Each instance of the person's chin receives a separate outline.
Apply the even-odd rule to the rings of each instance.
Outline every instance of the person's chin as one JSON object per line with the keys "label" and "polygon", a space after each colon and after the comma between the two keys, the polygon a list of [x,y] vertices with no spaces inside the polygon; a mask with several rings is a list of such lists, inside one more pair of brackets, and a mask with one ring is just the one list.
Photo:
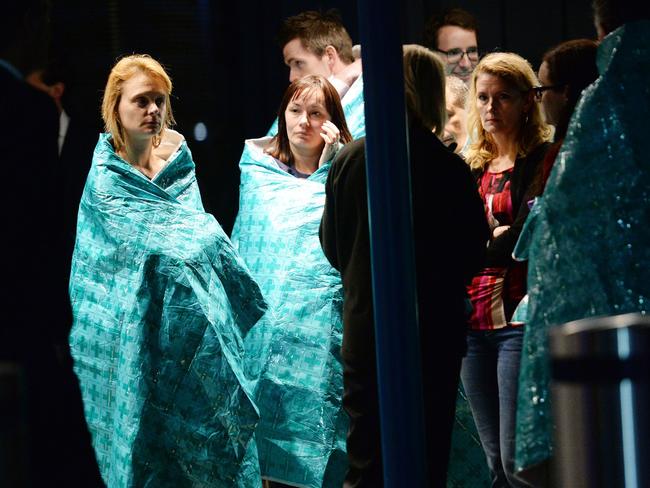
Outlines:
{"label": "person's chin", "polygon": [[466,83],[469,82],[472,72],[473,71],[467,71],[469,72],[454,73],[454,77],[455,76],[459,78]]}
{"label": "person's chin", "polygon": [[498,131],[499,125],[497,121],[487,121],[483,123],[483,127],[486,132],[491,133]]}

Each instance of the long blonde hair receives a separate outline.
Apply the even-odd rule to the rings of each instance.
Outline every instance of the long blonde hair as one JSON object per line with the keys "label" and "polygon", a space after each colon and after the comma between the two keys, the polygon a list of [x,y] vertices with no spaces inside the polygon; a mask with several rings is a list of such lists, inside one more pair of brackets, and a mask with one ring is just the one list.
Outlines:
{"label": "long blonde hair", "polygon": [[[493,137],[485,131],[481,123],[479,111],[476,101],[477,97],[476,88],[477,77],[481,74],[489,74],[500,78],[517,90],[532,97],[532,88],[540,84],[529,62],[517,54],[511,53],[493,53],[484,57],[475,68],[471,76],[467,108],[468,112],[468,134],[473,140],[466,154],[466,160],[473,169],[483,169],[486,164],[497,156],[497,148]],[[552,132],[551,128],[545,121],[539,104],[533,101],[527,113],[522,126],[518,134],[518,157],[524,157],[540,144],[551,139]]]}
{"label": "long blonde hair", "polygon": [[104,93],[102,104],[102,116],[105,126],[105,131],[111,133],[115,150],[121,150],[125,144],[125,135],[117,113],[122,94],[122,84],[136,74],[143,73],[160,81],[165,88],[165,112],[162,117],[161,132],[154,137],[154,145],[160,144],[160,135],[165,128],[169,128],[175,124],[170,103],[170,96],[172,89],[172,84],[171,80],[160,63],[148,55],[135,54],[121,58],[111,70]]}

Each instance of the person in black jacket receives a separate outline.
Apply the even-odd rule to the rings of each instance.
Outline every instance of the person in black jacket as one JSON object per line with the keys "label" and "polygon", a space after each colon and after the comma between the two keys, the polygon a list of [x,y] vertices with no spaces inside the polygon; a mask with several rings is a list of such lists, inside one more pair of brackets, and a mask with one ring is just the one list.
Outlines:
{"label": "person in black jacket", "polygon": [[[432,131],[441,136],[445,122],[444,68],[440,60],[427,49],[413,45],[404,47],[404,69],[408,118],[419,326],[422,352],[422,368],[427,446],[431,486],[444,487],[445,483],[460,366],[465,347],[467,308],[465,286],[481,266],[488,235],[487,225],[475,183],[466,164],[444,146]],[[342,351],[344,370],[344,406],[351,420],[347,443],[350,464],[344,487],[379,487],[383,486],[375,351],[365,159],[365,139],[361,138],[345,146],[335,158],[326,183],[326,203],[320,230],[321,244],[328,259],[342,274],[344,294],[344,329]]]}
{"label": "person in black jacket", "polygon": [[26,77],[26,81],[36,88],[48,94],[54,100],[59,116],[58,150],[59,154],[58,173],[61,184],[60,188],[63,204],[63,226],[66,266],[69,270],[76,237],[77,214],[81,197],[88,174],[93,153],[98,140],[99,127],[89,123],[69,107],[70,103],[69,91],[71,87],[71,72],[69,64],[60,56],[52,59],[42,68],[35,69]]}
{"label": "person in black jacket", "polygon": [[65,268],[60,190],[57,167],[57,114],[54,104],[46,95],[29,86],[22,78],[39,62],[46,38],[47,3],[43,1],[11,0],[3,3],[3,13],[0,17],[0,133],[2,138],[3,172],[4,183],[2,192],[4,261],[0,333],[0,485],[27,487],[88,487],[103,486],[90,443],[90,436],[85,423],[78,383],[74,375],[67,341],[72,319],[67,287],[69,270]]}

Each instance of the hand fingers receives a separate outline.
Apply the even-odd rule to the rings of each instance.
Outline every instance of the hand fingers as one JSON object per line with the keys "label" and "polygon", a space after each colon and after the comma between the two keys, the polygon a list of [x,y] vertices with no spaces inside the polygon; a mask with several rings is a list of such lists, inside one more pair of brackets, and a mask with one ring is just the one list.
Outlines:
{"label": "hand fingers", "polygon": [[335,124],[328,120],[327,120],[323,123],[322,128],[323,128],[331,131],[338,135],[340,132],[338,128]]}
{"label": "hand fingers", "polygon": [[321,132],[320,134],[326,143],[331,145],[335,143],[337,139],[337,138],[325,132]]}
{"label": "hand fingers", "polygon": [[339,140],[340,132],[336,126],[332,122],[327,121],[321,126],[322,134],[329,136],[328,139],[324,139],[329,143],[332,144]]}

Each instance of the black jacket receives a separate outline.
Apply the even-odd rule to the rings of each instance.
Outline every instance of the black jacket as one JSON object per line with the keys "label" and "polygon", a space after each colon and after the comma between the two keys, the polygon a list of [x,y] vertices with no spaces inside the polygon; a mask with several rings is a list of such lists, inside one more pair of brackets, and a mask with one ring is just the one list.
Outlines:
{"label": "black jacket", "polygon": [[[0,135],[2,143],[3,169],[2,206],[3,212],[3,251],[5,258],[2,273],[2,315],[0,319],[0,362],[20,371],[20,376],[7,377],[3,368],[2,435],[11,442],[11,454],[15,457],[0,474],[0,483],[8,486],[103,487],[84,417],[78,382],[74,374],[67,341],[72,318],[68,294],[68,261],[63,234],[63,188],[57,153],[58,115],[52,100],[0,66]],[[9,378],[18,378],[21,390],[6,388]],[[17,479],[25,473],[29,473],[29,480]]]}
{"label": "black jacket", "polygon": [[[516,159],[510,183],[512,207],[515,212],[512,223],[509,229],[490,241],[485,262],[485,267],[507,267],[513,263],[512,254],[529,212],[528,202],[538,195],[540,190],[539,183],[541,164],[551,144],[543,142],[525,157]],[[473,174],[478,183],[485,170],[473,170]]]}
{"label": "black jacket", "polygon": [[[470,171],[462,159],[448,150],[432,133],[416,125],[409,130],[410,161],[419,321],[423,346],[436,338],[447,347],[464,349],[466,314],[465,286],[482,266],[489,233],[480,197]],[[374,346],[374,334],[365,161],[365,139],[360,139],[345,146],[336,157],[329,172],[326,188],[326,203],[320,230],[321,242],[325,253],[332,265],[341,272],[344,291],[344,323],[343,356],[367,355]]]}

